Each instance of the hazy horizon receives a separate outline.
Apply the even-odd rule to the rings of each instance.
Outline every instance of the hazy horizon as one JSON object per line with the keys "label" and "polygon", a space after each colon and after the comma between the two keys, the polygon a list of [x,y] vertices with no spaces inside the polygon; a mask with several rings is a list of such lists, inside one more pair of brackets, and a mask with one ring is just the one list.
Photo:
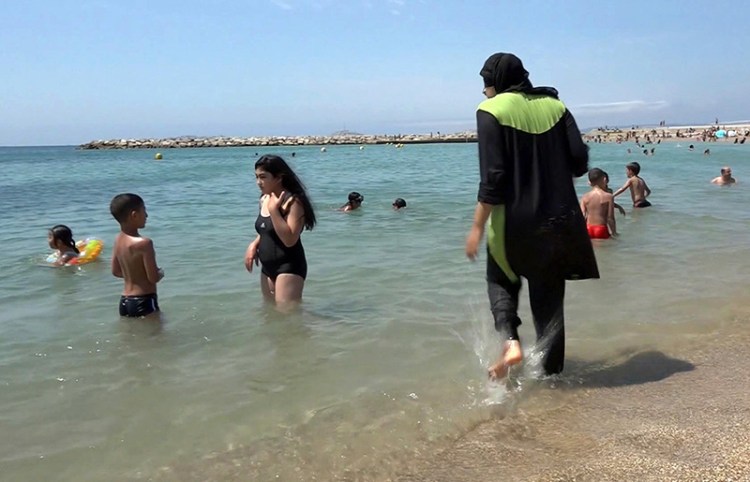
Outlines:
{"label": "hazy horizon", "polygon": [[[280,134],[263,136],[254,134],[219,134],[211,135],[185,134],[160,137],[148,136],[136,138],[117,136],[105,139],[90,139],[79,142],[67,144],[30,144],[0,145],[0,148],[25,147],[77,147],[90,142],[115,140],[122,139],[128,140],[163,139],[171,139],[192,138],[196,139],[221,137],[228,138],[245,138],[254,137],[258,138],[279,137],[332,137],[336,135],[371,136],[413,135],[427,135],[432,132],[369,133],[358,131],[352,131],[345,134],[341,134],[337,131],[332,133],[322,134],[308,134],[290,135]],[[621,125],[605,124],[598,126],[578,126],[583,135],[595,129],[606,127],[612,129],[627,129],[634,127],[643,129],[652,127],[657,129],[715,125],[715,122],[677,122],[663,126],[656,124],[637,123]],[[750,120],[731,120],[724,122],[719,121],[720,126],[750,125]],[[438,132],[443,135],[458,134],[465,132],[476,132],[474,127],[458,131],[433,131],[437,136]]]}

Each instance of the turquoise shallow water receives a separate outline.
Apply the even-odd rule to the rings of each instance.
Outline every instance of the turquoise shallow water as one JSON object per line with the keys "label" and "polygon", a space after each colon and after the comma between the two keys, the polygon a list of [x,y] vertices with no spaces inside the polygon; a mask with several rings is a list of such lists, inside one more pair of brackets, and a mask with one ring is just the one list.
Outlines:
{"label": "turquoise shallow water", "polygon": [[[0,238],[6,255],[0,289],[0,471],[10,480],[55,480],[206,479],[217,464],[241,464],[260,479],[327,480],[416,453],[488,416],[488,402],[505,403],[506,391],[486,384],[483,367],[496,351],[483,281],[484,259],[470,264],[463,255],[463,240],[471,220],[477,185],[476,144],[449,145],[338,147],[204,149],[164,151],[164,161],[154,161],[154,151],[79,151],[69,147],[0,148],[0,206],[4,223]],[[641,162],[642,174],[652,189],[653,208],[633,213],[624,196],[628,217],[617,217],[621,238],[595,245],[603,280],[569,283],[567,301],[568,357],[595,362],[638,344],[644,333],[679,345],[684,325],[713,316],[708,307],[748,287],[750,204],[750,150],[747,146],[711,145],[710,157],[676,144],[661,144],[653,156],[628,156],[624,145],[592,145],[591,165],[607,169],[615,189],[625,181],[624,165],[630,158]],[[247,274],[241,258],[254,233],[258,193],[251,169],[256,155],[271,152],[285,156],[308,186],[317,210],[319,226],[302,236],[310,265],[303,312],[283,317],[262,303],[257,274]],[[150,216],[144,234],[154,238],[158,261],[167,273],[159,288],[164,325],[121,321],[115,309],[122,283],[111,276],[107,260],[118,227],[107,211],[112,195],[127,190],[145,198]],[[46,230],[57,222],[71,226],[76,239],[94,235],[106,241],[104,261],[76,269],[49,269],[38,265],[47,253]],[[364,208],[348,215],[335,211],[352,189],[365,194]],[[741,183],[721,189],[708,183],[728,163]],[[526,299],[522,302],[522,333],[533,356],[532,331]],[[410,207],[395,213],[389,208],[394,197],[405,197]],[[580,179],[576,187],[581,194],[587,187]]]}

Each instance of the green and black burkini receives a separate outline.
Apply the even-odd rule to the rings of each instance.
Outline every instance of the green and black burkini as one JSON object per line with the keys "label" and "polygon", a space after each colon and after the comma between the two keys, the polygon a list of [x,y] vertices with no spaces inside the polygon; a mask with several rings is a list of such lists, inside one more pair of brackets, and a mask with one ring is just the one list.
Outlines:
{"label": "green and black burkini", "polygon": [[487,274],[488,292],[496,329],[509,339],[518,339],[517,327],[521,322],[517,315],[518,299],[522,276],[528,280],[530,303],[538,339],[545,352],[543,365],[547,374],[562,372],[564,362],[564,319],[563,304],[566,280],[598,278],[599,274],[594,254],[572,180],[588,172],[588,151],[573,117],[557,96],[557,91],[549,87],[533,88],[520,59],[511,54],[495,54],[487,60],[480,74],[485,79],[485,86],[494,86],[498,94],[479,104],[477,115],[480,172],[479,201],[493,206],[487,234],[488,248]]}

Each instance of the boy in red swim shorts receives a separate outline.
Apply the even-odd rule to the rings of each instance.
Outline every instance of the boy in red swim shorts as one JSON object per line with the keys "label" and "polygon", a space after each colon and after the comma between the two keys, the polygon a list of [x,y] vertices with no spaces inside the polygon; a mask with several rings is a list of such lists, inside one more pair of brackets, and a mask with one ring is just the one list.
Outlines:
{"label": "boy in red swim shorts", "polygon": [[605,190],[605,172],[598,168],[593,168],[588,172],[589,182],[592,189],[582,197],[580,206],[587,223],[587,227],[590,238],[595,239],[607,239],[611,236],[617,235],[615,218],[614,213],[614,199],[613,195]]}

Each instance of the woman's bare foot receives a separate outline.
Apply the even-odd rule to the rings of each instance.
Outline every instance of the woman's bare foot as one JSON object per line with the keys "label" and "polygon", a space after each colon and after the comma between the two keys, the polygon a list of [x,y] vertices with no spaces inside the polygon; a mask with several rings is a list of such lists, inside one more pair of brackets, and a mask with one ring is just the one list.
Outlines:
{"label": "woman's bare foot", "polygon": [[489,367],[488,374],[491,380],[498,380],[503,378],[507,375],[509,367],[520,363],[523,358],[523,354],[519,340],[509,340],[504,343],[502,352],[495,364]]}

